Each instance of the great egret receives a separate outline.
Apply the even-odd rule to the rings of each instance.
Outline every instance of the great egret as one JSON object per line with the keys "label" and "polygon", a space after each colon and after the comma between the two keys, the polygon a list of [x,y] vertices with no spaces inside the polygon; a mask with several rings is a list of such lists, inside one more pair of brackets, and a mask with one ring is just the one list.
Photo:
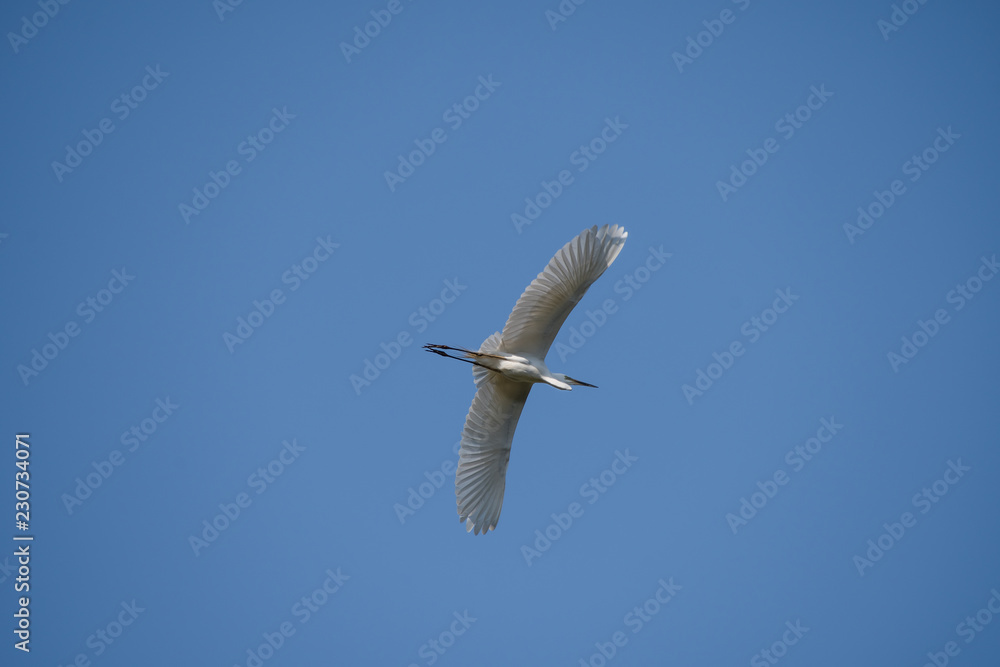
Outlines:
{"label": "great egret", "polygon": [[[474,364],[473,375],[477,389],[463,429],[456,479],[457,511],[468,532],[483,533],[496,528],[502,507],[506,473],[514,431],[532,384],[542,382],[563,390],[571,390],[573,386],[595,386],[549,370],[544,359],[557,333],[569,314],[590,287],[614,261],[623,248],[628,233],[619,225],[606,225],[585,230],[559,250],[518,299],[503,329],[487,338],[478,351],[428,343],[424,348],[433,353]],[[452,356],[448,351],[459,352],[462,356]]]}

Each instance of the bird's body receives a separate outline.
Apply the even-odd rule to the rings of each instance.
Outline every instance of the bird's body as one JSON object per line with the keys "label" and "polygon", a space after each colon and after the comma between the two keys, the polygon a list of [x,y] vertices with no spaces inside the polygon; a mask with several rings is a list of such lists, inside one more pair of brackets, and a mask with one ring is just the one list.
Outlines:
{"label": "bird's body", "polygon": [[429,352],[471,363],[477,390],[463,430],[456,484],[458,512],[468,531],[485,533],[496,527],[502,505],[506,471],[513,433],[532,384],[544,383],[563,390],[571,390],[573,386],[595,386],[547,369],[544,359],[560,327],[590,286],[610,266],[622,249],[627,233],[617,225],[586,229],[562,248],[519,298],[503,330],[490,336],[477,351],[443,345],[424,345]]}
{"label": "bird's body", "polygon": [[[563,390],[572,390],[572,385],[595,386],[568,377],[560,373],[552,373],[541,358],[530,356],[523,356],[496,351],[491,353],[477,352],[441,345],[424,345],[425,349],[447,357],[467,361],[483,368],[499,373],[509,380],[528,383],[546,383]],[[464,357],[453,357],[441,351],[448,350],[462,352]]]}

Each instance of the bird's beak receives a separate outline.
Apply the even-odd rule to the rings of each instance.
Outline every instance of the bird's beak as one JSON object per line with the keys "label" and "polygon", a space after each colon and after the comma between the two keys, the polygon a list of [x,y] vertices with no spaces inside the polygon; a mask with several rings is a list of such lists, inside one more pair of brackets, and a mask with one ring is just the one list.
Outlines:
{"label": "bird's beak", "polygon": [[572,385],[584,386],[594,388],[599,388],[595,385],[591,384],[574,379],[568,376],[565,376],[565,381]]}

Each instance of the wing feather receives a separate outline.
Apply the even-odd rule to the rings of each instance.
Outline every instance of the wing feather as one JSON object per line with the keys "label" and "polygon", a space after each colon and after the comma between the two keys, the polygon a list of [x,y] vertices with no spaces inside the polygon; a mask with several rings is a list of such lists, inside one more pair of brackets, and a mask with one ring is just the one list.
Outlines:
{"label": "wing feather", "polygon": [[596,226],[585,230],[561,248],[519,298],[502,331],[500,347],[502,351],[544,359],[556,335],[570,313],[589,288],[614,261],[621,251],[628,234],[620,225],[606,225],[600,228]]}
{"label": "wing feather", "polygon": [[457,507],[460,520],[465,521],[467,530],[485,534],[496,527],[502,507],[505,484],[505,477],[513,434],[532,384],[512,381],[497,373],[486,370],[486,374],[477,380],[478,389],[469,411],[463,431],[456,475],[456,489]]}

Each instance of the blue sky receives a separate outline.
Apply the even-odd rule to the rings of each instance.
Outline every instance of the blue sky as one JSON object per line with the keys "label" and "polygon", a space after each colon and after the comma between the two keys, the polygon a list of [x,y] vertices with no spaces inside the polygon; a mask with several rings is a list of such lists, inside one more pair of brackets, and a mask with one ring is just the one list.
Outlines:
{"label": "blue sky", "polygon": [[[0,263],[3,285],[3,485],[14,486],[17,433],[29,433],[30,529],[17,531],[10,491],[0,573],[4,664],[57,665],[726,665],[994,665],[1000,653],[998,329],[998,20],[993,2],[780,4],[751,0],[681,3],[306,3],[92,3],[18,0],[0,10],[5,38]],[[453,484],[456,445],[474,390],[469,368],[422,352],[424,342],[474,347],[502,326],[516,298],[559,248],[586,227],[612,223],[630,232],[624,251],[568,319],[548,359],[550,367],[601,387],[533,391],[517,428],[500,525],[487,536],[468,535],[457,519]],[[31,534],[28,592],[17,592],[16,535]],[[30,655],[15,648],[13,615],[28,594]]]}

